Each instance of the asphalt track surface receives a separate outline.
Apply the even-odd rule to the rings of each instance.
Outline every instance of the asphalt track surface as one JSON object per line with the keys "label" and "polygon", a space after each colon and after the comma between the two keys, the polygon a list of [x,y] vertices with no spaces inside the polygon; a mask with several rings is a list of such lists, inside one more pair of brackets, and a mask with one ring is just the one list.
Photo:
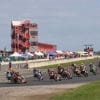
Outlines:
{"label": "asphalt track surface", "polygon": [[78,77],[74,75],[73,74],[73,78],[69,80],[65,80],[63,79],[60,81],[58,81],[50,80],[48,74],[47,73],[47,69],[41,69],[42,73],[43,71],[44,80],[39,81],[39,80],[34,78],[32,74],[32,70],[22,69],[19,70],[22,75],[24,75],[25,79],[26,77],[27,83],[25,84],[17,84],[9,83],[6,79],[5,74],[6,68],[5,70],[4,65],[1,71],[0,72],[0,76],[1,74],[0,79],[0,87],[13,87],[20,86],[18,87],[23,86],[33,86],[44,85],[48,85],[49,87],[49,85],[64,84],[70,84],[79,83],[90,82],[100,80],[100,68],[96,65],[98,65],[98,62],[93,63],[97,66],[97,75],[93,75],[93,73],[90,73],[89,71],[89,67],[87,66],[90,64],[85,64],[87,67],[88,72],[89,72],[89,76],[87,77],[81,76],[83,77]]}

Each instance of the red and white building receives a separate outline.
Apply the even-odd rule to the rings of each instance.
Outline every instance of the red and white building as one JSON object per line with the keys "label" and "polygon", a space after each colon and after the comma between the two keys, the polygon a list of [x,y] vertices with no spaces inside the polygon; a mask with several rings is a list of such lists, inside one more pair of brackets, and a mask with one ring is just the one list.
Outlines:
{"label": "red and white building", "polygon": [[52,51],[56,51],[57,50],[57,46],[53,44],[41,43],[39,41],[38,46],[38,50],[45,53]]}
{"label": "red and white building", "polygon": [[26,20],[22,21],[12,21],[11,24],[11,48],[13,52],[20,52],[18,53],[27,51],[30,52],[40,51],[47,52],[52,50],[56,50],[57,46],[56,48],[56,45],[51,44],[43,43],[38,42],[38,25],[35,23],[31,23],[30,20]]}

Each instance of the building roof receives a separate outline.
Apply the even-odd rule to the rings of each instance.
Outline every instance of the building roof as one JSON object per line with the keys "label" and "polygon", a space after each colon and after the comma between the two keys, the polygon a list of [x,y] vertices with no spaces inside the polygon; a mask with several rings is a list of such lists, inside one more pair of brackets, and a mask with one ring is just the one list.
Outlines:
{"label": "building roof", "polygon": [[17,26],[19,26],[23,24],[24,23],[25,24],[26,23],[30,23],[30,20],[22,20],[20,21],[12,21],[12,25]]}
{"label": "building roof", "polygon": [[43,45],[54,46],[58,46],[54,44],[44,43],[39,42],[38,45]]}
{"label": "building roof", "polygon": [[23,22],[24,21],[12,21],[12,25],[17,26],[21,25]]}

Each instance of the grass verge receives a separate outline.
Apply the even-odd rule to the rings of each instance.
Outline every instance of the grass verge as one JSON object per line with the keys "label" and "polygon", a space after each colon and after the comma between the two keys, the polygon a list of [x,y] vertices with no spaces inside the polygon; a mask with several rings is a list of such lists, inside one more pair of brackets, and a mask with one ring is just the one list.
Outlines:
{"label": "grass verge", "polygon": [[59,95],[56,95],[49,100],[100,100],[100,81],[96,82],[94,82],[87,85],[85,85],[75,89],[67,91]]}
{"label": "grass verge", "polygon": [[[86,64],[93,63],[100,61],[100,58],[95,58],[93,59],[84,60],[76,61],[67,63],[63,63],[59,65],[63,65],[61,66],[65,67],[69,66],[73,63],[78,64],[78,65],[82,63]],[[55,65],[50,65],[42,67],[43,68],[56,68],[59,64],[53,64]]]}

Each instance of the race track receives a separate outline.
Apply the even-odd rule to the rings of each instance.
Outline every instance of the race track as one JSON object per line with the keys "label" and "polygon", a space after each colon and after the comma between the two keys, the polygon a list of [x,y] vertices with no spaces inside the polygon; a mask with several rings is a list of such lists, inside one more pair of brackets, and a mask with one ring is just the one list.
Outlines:
{"label": "race track", "polygon": [[[3,73],[0,77],[1,77],[0,80],[0,87],[11,87],[20,86],[18,87],[23,86],[33,86],[44,85],[48,85],[63,84],[68,84],[81,83],[95,81],[100,80],[100,69],[98,66],[97,69],[97,75],[93,75],[93,73],[90,73],[89,70],[88,64],[86,64],[88,72],[89,72],[89,76],[87,77],[82,76],[82,77],[73,76],[73,78],[69,80],[64,80],[64,79],[60,81],[58,81],[50,80],[47,73],[47,69],[41,69],[41,71],[42,71],[44,76],[44,80],[39,81],[39,80],[33,78],[32,74],[32,70],[22,69],[20,71],[22,74],[23,75],[26,77],[27,83],[25,84],[16,84],[8,83],[8,81],[7,81],[3,70],[2,74]],[[96,65],[99,63],[97,62],[93,63]]]}

